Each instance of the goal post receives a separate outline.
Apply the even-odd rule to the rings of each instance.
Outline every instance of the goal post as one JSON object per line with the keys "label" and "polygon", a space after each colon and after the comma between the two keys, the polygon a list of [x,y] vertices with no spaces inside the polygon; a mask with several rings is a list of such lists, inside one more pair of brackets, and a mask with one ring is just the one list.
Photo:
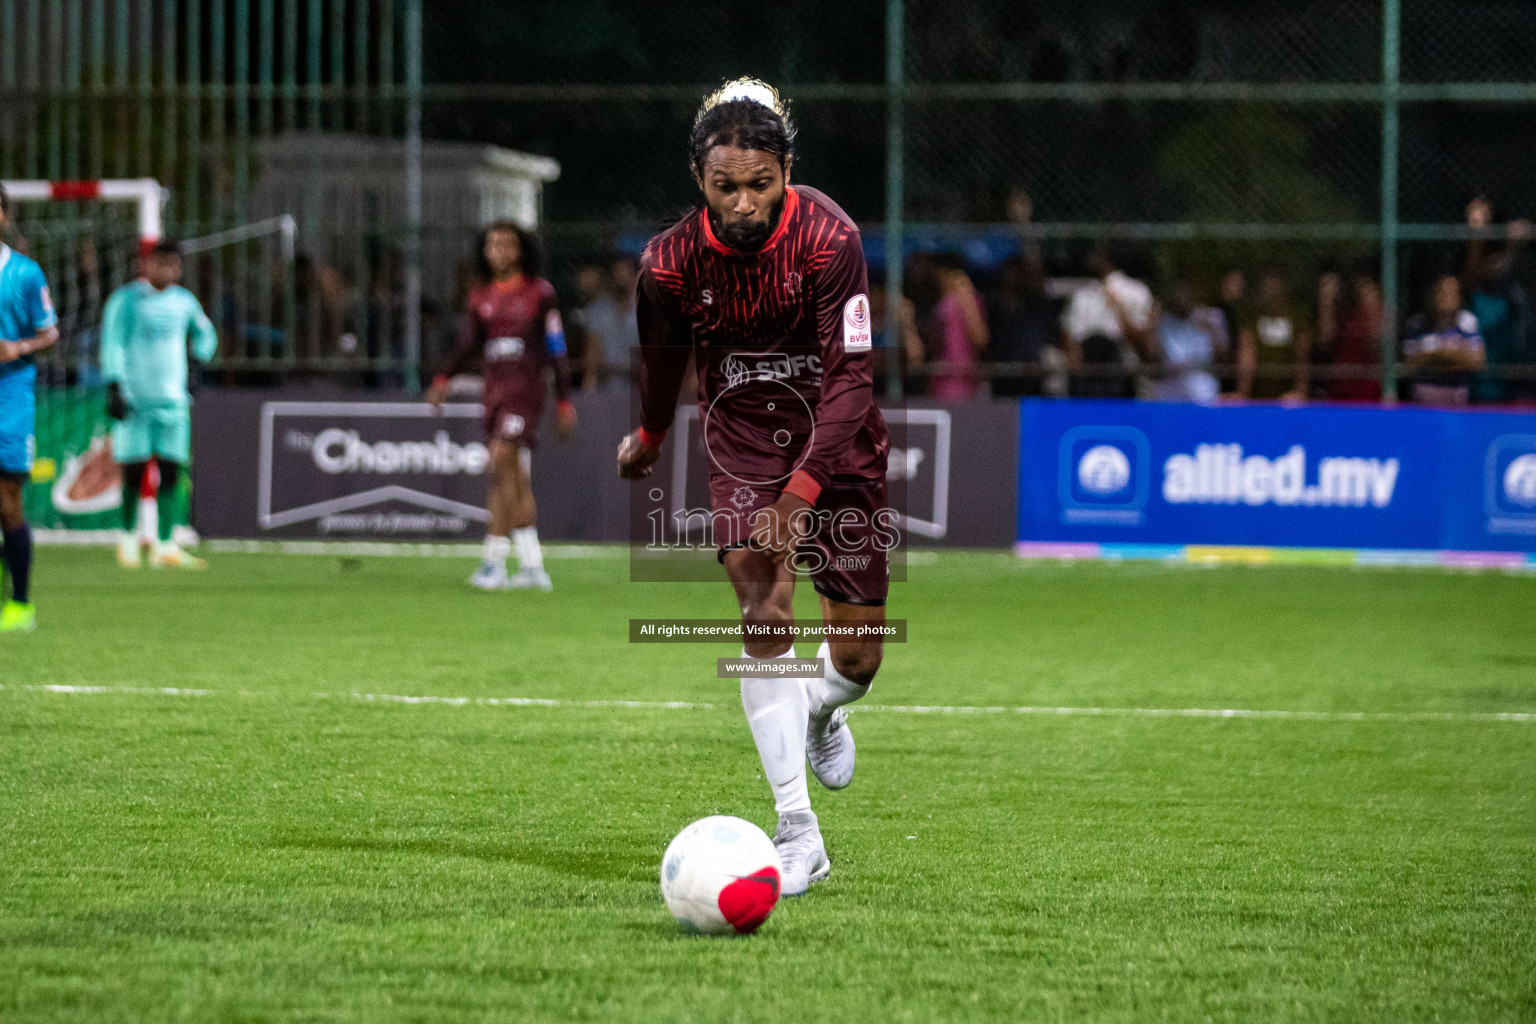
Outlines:
{"label": "goal post", "polygon": [[152,178],[55,181],[45,180],[4,180],[0,182],[12,201],[34,201],[73,202],[92,201],[131,203],[136,207],[136,218],[141,252],[163,237],[162,214],[166,193],[158,181]]}
{"label": "goal post", "polygon": [[[39,385],[34,471],[23,498],[29,518],[52,539],[109,540],[120,521],[121,485],[110,445],[110,425],[104,413],[99,354],[101,319],[109,294],[141,273],[141,261],[154,244],[167,237],[164,213],[171,194],[154,178],[85,180],[0,180],[11,202],[12,243],[38,261],[47,277],[59,318],[60,342],[38,356]],[[265,324],[249,319],[262,300],[225,305],[228,296],[270,296],[272,268],[282,266],[283,288],[291,295],[297,224],[293,215],[286,213],[233,227],[179,240],[186,256],[208,255],[214,269],[210,295],[200,296],[219,327],[222,357],[230,344],[239,348],[271,342],[249,340]],[[250,274],[232,284],[219,278],[219,251],[249,244],[260,246],[267,258],[250,261]],[[152,500],[141,506],[138,522],[145,540],[153,537],[155,510]],[[239,273],[246,273],[246,260],[230,260]],[[198,289],[196,264],[188,287]],[[191,483],[184,478],[179,487],[185,493]]]}
{"label": "goal post", "polygon": [[[17,234],[43,266],[60,316],[60,342],[41,356],[36,437],[37,457],[24,499],[29,517],[39,528],[40,539],[62,542],[100,542],[114,538],[120,515],[121,481],[113,460],[102,410],[94,352],[100,317],[107,293],[137,273],[136,261],[164,236],[163,210],[169,194],[155,178],[79,180],[0,180],[11,204],[10,219]],[[153,501],[140,498],[140,536],[153,537]],[[94,214],[65,213],[78,204],[94,204]]]}

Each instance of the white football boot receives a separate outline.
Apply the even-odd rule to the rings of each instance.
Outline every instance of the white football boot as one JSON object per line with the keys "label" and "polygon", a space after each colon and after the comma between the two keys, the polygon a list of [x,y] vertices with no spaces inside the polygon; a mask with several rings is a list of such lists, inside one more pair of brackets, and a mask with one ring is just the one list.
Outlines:
{"label": "white football boot", "polygon": [[505,589],[508,585],[508,577],[505,564],[485,560],[469,578],[469,583],[476,588],[485,591]]}
{"label": "white football boot", "polygon": [[845,788],[851,783],[855,765],[855,744],[848,725],[846,708],[840,707],[820,718],[813,715],[808,719],[807,742],[807,758],[814,774],[824,787],[833,790]]}
{"label": "white football boot", "polygon": [[167,542],[156,545],[150,565],[154,568],[174,568],[198,570],[207,570],[206,561],[186,551],[176,544]]}
{"label": "white football boot", "polygon": [[811,884],[829,876],[831,865],[814,811],[800,811],[780,815],[777,830],[773,841],[781,859],[781,897],[793,897],[803,895]]}
{"label": "white football boot", "polygon": [[125,532],[120,536],[116,546],[116,556],[118,564],[124,569],[139,569],[141,565],[141,555],[138,537],[134,534]]}
{"label": "white football boot", "polygon": [[540,568],[536,569],[522,569],[507,580],[506,587],[513,589],[535,589],[546,592],[552,591],[552,582],[546,570]]}

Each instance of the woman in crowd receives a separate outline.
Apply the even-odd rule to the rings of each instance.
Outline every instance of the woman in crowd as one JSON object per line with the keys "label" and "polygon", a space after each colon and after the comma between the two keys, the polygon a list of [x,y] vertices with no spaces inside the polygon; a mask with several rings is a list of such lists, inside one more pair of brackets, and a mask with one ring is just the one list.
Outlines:
{"label": "woman in crowd", "polygon": [[1360,402],[1379,402],[1382,398],[1380,344],[1384,306],[1380,286],[1369,273],[1357,272],[1349,278],[1349,295],[1343,295],[1343,280],[1338,273],[1324,274],[1319,283],[1319,340],[1328,357],[1333,373],[1326,386],[1326,396],[1337,401]]}
{"label": "woman in crowd", "polygon": [[1464,307],[1461,281],[1456,274],[1445,273],[1438,276],[1429,291],[1425,311],[1411,317],[1404,327],[1403,358],[1412,375],[1412,399],[1421,404],[1451,406],[1467,405],[1470,397],[1470,386],[1476,374],[1487,366],[1485,348],[1476,316]]}
{"label": "woman in crowd", "polygon": [[980,378],[977,365],[979,353],[987,346],[990,334],[980,297],[965,270],[962,257],[945,253],[935,259],[940,297],[932,312],[939,358],[931,379],[933,397],[944,402],[960,402],[974,397],[979,393]]}

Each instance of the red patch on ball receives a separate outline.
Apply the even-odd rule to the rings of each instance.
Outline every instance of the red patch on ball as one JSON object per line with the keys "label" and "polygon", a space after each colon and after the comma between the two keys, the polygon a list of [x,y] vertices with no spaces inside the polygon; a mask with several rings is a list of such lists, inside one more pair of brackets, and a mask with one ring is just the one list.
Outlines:
{"label": "red patch on ball", "polygon": [[727,884],[720,892],[717,903],[721,913],[738,934],[748,934],[756,930],[770,915],[778,900],[780,892],[780,876],[778,868],[770,865],[750,875],[741,877]]}

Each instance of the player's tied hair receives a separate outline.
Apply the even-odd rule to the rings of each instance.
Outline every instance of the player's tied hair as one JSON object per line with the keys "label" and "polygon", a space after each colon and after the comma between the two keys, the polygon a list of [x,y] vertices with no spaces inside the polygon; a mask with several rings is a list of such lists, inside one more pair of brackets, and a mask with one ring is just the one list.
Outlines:
{"label": "player's tied hair", "polygon": [[743,77],[726,83],[705,98],[696,116],[690,139],[690,161],[695,173],[702,174],[705,157],[713,147],[723,145],[770,153],[777,157],[782,167],[793,157],[796,129],[790,115],[788,103],[773,86],[758,79]]}

